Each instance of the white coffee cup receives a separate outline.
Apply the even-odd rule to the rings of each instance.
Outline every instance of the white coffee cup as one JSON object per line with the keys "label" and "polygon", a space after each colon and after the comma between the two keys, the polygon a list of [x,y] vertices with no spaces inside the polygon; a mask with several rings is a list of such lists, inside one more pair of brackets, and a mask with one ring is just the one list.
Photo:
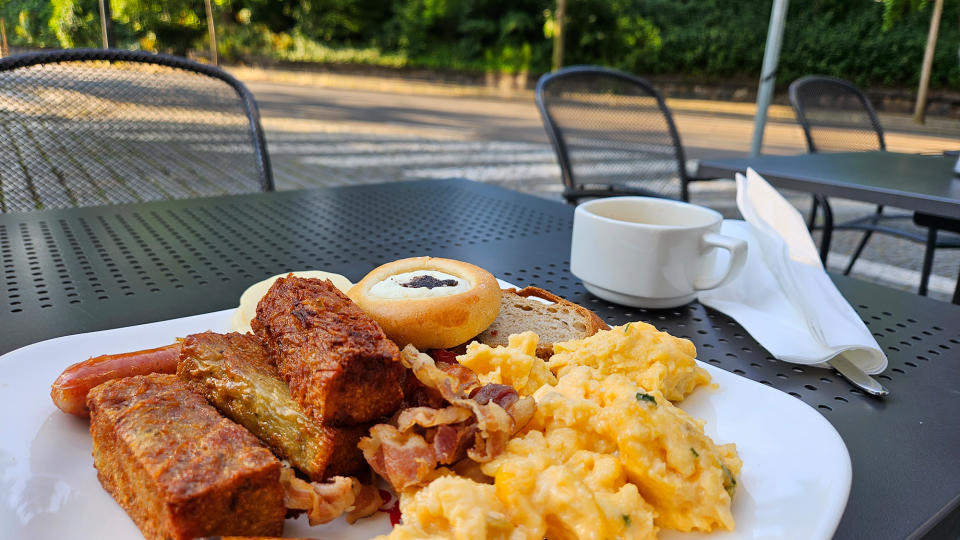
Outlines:
{"label": "white coffee cup", "polygon": [[[588,291],[600,298],[623,305],[648,308],[667,308],[681,306],[695,299],[698,291],[716,288],[736,277],[746,262],[747,244],[743,240],[719,234],[723,215],[711,209],[673,200],[645,197],[612,197],[588,201],[578,206],[575,211],[571,251],[571,272],[581,280]],[[718,249],[729,251],[729,262],[724,269],[716,270]]]}

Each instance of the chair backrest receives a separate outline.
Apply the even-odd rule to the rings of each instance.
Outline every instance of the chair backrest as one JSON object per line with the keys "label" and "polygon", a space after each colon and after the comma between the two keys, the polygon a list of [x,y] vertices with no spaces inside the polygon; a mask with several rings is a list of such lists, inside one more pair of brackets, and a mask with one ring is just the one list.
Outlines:
{"label": "chair backrest", "polygon": [[671,114],[660,94],[645,80],[623,72],[595,66],[573,66],[540,77],[536,91],[536,101],[548,135],[560,163],[564,185],[570,190],[601,186],[619,185],[646,191],[653,195],[681,198],[685,196],[687,174],[683,149]]}
{"label": "chair backrest", "polygon": [[0,59],[0,212],[11,212],[255,192],[273,190],[272,172],[257,107],[251,93],[236,79],[217,68],[181,58],[132,51],[75,49],[32,53]]}
{"label": "chair backrest", "polygon": [[789,98],[798,120],[803,129],[809,152],[834,152],[886,150],[883,131],[874,108],[862,91],[849,82],[838,78],[825,76],[805,76],[793,82],[789,89]]}

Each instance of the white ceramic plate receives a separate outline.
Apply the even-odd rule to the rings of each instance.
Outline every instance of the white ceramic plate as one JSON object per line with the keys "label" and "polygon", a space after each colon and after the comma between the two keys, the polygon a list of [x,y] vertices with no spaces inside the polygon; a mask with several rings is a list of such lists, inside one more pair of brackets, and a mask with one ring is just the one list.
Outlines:
{"label": "white ceramic plate", "polygon": [[[134,539],[142,537],[133,522],[100,486],[92,462],[88,422],[57,411],[49,398],[50,385],[66,366],[91,356],[151,348],[171,343],[177,337],[207,330],[227,332],[233,309],[224,311],[143,325],[58,338],[27,346],[0,357],[0,520],[1,535],[10,539],[70,538],[79,539]],[[847,449],[833,427],[815,410],[787,394],[702,363],[719,388],[700,388],[680,405],[694,416],[707,421],[706,433],[719,443],[735,442],[744,464],[733,506],[737,527],[733,533],[691,534],[664,532],[660,538],[760,539],[771,538],[826,539],[832,536],[845,508],[851,481],[851,466]],[[380,513],[350,527],[342,519],[320,527],[309,527],[304,518],[286,521],[285,535],[321,538],[368,538],[390,531],[388,514]]]}

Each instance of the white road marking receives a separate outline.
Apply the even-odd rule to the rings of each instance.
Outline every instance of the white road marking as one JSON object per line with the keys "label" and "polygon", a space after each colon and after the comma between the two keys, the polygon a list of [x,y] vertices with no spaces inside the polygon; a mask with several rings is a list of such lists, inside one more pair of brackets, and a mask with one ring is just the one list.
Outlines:
{"label": "white road marking", "polygon": [[[870,260],[859,257],[851,274],[868,277],[895,285],[908,290],[916,291],[920,282],[921,272],[903,268],[880,262]],[[929,281],[928,287],[930,291],[944,294],[952,295],[956,283],[956,279],[938,275],[932,274]],[[850,261],[850,255],[838,253],[831,251],[828,257],[828,269],[835,272],[842,272]]]}

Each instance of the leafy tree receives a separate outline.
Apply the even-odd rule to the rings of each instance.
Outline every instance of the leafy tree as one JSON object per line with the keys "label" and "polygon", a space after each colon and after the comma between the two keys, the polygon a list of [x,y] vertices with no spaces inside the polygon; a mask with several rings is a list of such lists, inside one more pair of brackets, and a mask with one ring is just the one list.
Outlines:
{"label": "leafy tree", "polygon": [[100,30],[99,8],[97,0],[51,0],[51,10],[47,25],[56,37],[59,44],[64,47],[92,47],[100,45],[102,40]]}
{"label": "leafy tree", "polygon": [[595,63],[634,71],[656,60],[664,42],[659,28],[643,15],[642,2],[627,0],[574,0],[567,3],[567,19],[565,29],[565,55],[567,64],[578,64]]}
{"label": "leafy tree", "polygon": [[363,43],[376,34],[389,15],[389,11],[383,8],[383,1],[373,0],[302,0],[298,2],[290,2],[289,11],[291,18],[296,21],[296,31],[321,41],[346,44]]}
{"label": "leafy tree", "polygon": [[193,0],[111,0],[114,25],[128,29],[130,36],[135,39],[138,48],[162,51],[185,56],[189,50],[196,47],[205,36],[206,30],[206,22],[203,3]]}
{"label": "leafy tree", "polygon": [[51,28],[49,24],[53,10],[53,3],[49,1],[37,0],[7,0],[0,3],[0,15],[5,21],[9,40],[12,45],[17,45],[35,47],[50,47],[59,45],[56,34]]}
{"label": "leafy tree", "polygon": [[383,37],[377,43],[386,49],[401,52],[411,58],[421,59],[425,64],[440,68],[444,65],[476,69],[503,69],[509,71],[527,71],[534,67],[540,68],[548,57],[550,44],[543,37],[544,13],[552,2],[545,0],[408,0],[397,3],[396,10],[383,28]]}
{"label": "leafy tree", "polygon": [[929,0],[883,0],[884,11],[883,14],[883,22],[882,29],[887,30],[892,28],[894,24],[902,18],[906,12],[922,10],[926,8]]}
{"label": "leafy tree", "polygon": [[[328,59],[388,65],[536,73],[550,70],[555,0],[262,0],[214,0],[220,56],[229,59]],[[602,64],[645,75],[670,75],[706,81],[756,82],[761,64],[771,2],[767,0],[567,0],[565,63]],[[784,83],[805,74],[820,73],[848,78],[860,85],[913,86],[917,80],[917,66],[924,48],[930,13],[919,10],[930,0],[791,0],[778,79]],[[111,0],[117,46],[182,54],[206,48],[206,22],[202,0]],[[0,16],[5,19],[11,45],[38,47],[98,46],[100,38],[98,0],[0,0]],[[960,31],[956,24],[942,25],[939,43],[933,66],[931,86],[960,86],[956,54]],[[942,15],[946,22],[960,19],[960,1],[947,1]]]}
{"label": "leafy tree", "polygon": [[300,2],[296,0],[217,0],[217,7],[220,12],[225,14],[224,19],[227,24],[253,24],[262,25],[271,32],[277,33],[282,32],[288,32],[294,29],[297,21],[295,10]]}

